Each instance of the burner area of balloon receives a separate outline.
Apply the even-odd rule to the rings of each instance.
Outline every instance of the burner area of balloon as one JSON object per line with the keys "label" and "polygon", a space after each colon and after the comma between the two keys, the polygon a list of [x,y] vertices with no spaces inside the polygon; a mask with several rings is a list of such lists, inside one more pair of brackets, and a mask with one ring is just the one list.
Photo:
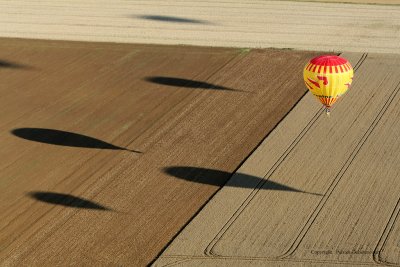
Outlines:
{"label": "burner area of balloon", "polygon": [[319,56],[312,59],[306,64],[303,74],[305,83],[310,92],[319,99],[319,100],[325,107],[327,115],[329,115],[333,105],[349,88],[353,79],[353,69],[347,59],[334,55],[322,55],[324,56]]}

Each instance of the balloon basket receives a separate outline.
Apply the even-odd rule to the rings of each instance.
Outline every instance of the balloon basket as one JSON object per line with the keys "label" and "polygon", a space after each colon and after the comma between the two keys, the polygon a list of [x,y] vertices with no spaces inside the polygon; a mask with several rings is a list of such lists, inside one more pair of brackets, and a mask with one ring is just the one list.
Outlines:
{"label": "balloon basket", "polygon": [[330,113],[331,111],[330,107],[326,107],[325,110],[327,117],[330,117]]}

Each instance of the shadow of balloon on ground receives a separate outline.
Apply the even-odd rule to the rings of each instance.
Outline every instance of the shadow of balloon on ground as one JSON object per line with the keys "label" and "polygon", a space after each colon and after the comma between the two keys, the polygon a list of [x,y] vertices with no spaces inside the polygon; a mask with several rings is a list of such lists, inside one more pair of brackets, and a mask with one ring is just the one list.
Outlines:
{"label": "shadow of balloon on ground", "polygon": [[146,77],[145,80],[149,82],[158,84],[163,85],[175,87],[180,87],[192,89],[218,90],[235,91],[242,92],[244,91],[238,90],[237,90],[223,86],[213,84],[205,82],[200,81],[181,78],[174,77],[156,76],[152,76],[150,77]]}
{"label": "shadow of balloon on ground", "polygon": [[90,209],[104,211],[112,211],[112,209],[106,207],[89,200],[68,194],[59,193],[53,192],[36,191],[32,192],[29,192],[27,195],[32,198],[39,201],[55,205],[59,205],[67,207],[75,208]]}
{"label": "shadow of balloon on ground", "polygon": [[143,19],[157,21],[165,22],[170,23],[177,23],[196,24],[210,24],[209,22],[202,20],[193,19],[180,17],[173,16],[157,15],[141,15],[136,17]]}
{"label": "shadow of balloon on ground", "polygon": [[75,133],[58,130],[41,128],[19,128],[11,131],[12,134],[18,137],[28,140],[43,143],[62,146],[77,147],[86,148],[103,149],[120,150],[124,150],[137,153],[141,153],[142,152],[126,149],[128,148],[119,147],[101,140],[84,135]]}
{"label": "shadow of balloon on ground", "polygon": [[0,69],[2,68],[19,69],[31,69],[31,67],[17,63],[4,60],[0,60]]}
{"label": "shadow of balloon on ground", "polygon": [[[221,186],[225,185],[227,181],[232,177],[232,173],[227,172],[218,170],[203,168],[183,166],[172,166],[163,169],[164,172],[174,177],[182,179],[193,182],[212,185]],[[234,180],[230,181],[229,186],[233,187],[248,188],[255,188],[258,184],[264,190],[274,190],[294,192],[310,194],[314,195],[323,196],[320,194],[307,192],[294,188],[275,182],[263,179],[259,177],[249,175],[240,173],[236,173],[240,176],[235,178]]]}

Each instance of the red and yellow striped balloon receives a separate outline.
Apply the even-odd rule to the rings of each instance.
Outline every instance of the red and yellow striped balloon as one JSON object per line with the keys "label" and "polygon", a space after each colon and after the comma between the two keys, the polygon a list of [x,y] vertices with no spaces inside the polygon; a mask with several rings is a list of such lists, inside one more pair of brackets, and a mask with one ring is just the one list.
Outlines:
{"label": "red and yellow striped balloon", "polygon": [[347,91],[352,82],[353,76],[353,68],[347,60],[341,57],[332,55],[322,55],[314,58],[307,63],[304,70],[304,80],[307,87],[313,95],[315,95],[326,108],[327,115],[329,114],[331,107],[337,100],[341,96]]}

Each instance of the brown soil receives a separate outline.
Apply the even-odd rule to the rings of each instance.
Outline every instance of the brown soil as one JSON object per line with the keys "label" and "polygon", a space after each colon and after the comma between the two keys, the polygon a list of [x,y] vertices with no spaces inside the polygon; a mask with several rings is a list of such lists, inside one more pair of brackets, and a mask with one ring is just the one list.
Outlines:
{"label": "brown soil", "polygon": [[[0,39],[0,146],[0,215],[0,265],[12,266],[67,265],[145,265],[152,261],[166,245],[224,183],[237,168],[301,97],[306,90],[302,83],[302,66],[316,52],[297,52],[281,50],[256,50],[248,51],[236,49],[174,46],[109,44],[13,39]],[[204,179],[209,169],[221,170],[211,178]]]}

